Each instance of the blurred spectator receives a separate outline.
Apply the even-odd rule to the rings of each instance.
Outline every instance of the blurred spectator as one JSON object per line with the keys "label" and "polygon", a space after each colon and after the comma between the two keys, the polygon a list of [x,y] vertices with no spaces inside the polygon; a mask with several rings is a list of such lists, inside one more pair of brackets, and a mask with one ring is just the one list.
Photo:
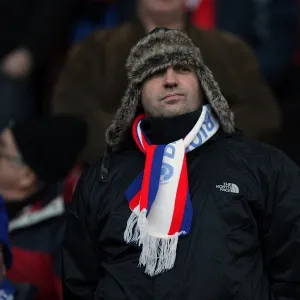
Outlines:
{"label": "blurred spectator", "polygon": [[0,299],[8,299],[14,296],[15,291],[12,285],[4,278],[5,276],[6,270],[10,268],[12,263],[12,256],[10,246],[8,230],[8,219],[3,201],[2,197],[0,195]]}
{"label": "blurred spectator", "polygon": [[74,14],[74,10],[83,0],[12,0],[12,1],[0,1],[0,34],[1,38],[0,47],[0,96],[1,100],[0,111],[0,119],[6,121],[13,119],[24,119],[34,116],[38,113],[37,92],[36,80],[40,81],[41,71],[46,65],[50,65],[52,60],[52,55],[62,39],[69,30]]}
{"label": "blurred spectator", "polygon": [[4,198],[7,211],[10,219],[9,227],[12,250],[14,261],[12,267],[7,273],[7,278],[14,283],[26,283],[37,288],[37,299],[44,300],[50,300],[62,299],[61,293],[60,270],[61,263],[60,258],[61,239],[64,228],[64,216],[65,206],[62,185],[57,183],[63,181],[76,162],[79,154],[85,144],[86,138],[86,124],[77,118],[65,116],[58,116],[54,118],[20,121],[8,127],[1,133],[0,140],[0,193]]}
{"label": "blurred spectator", "polygon": [[[279,142],[278,143],[278,147],[285,151],[300,167],[300,140],[298,131],[298,127],[300,111],[300,84],[299,86],[300,78],[300,10],[298,9],[298,45],[297,51],[295,51],[293,66],[289,73],[286,77],[283,82],[276,90],[278,95],[281,100],[280,104],[281,106],[283,117],[283,127]],[[300,9],[300,2],[298,0],[299,7]]]}
{"label": "blurred spectator", "polygon": [[164,27],[185,29],[190,36],[200,48],[206,63],[213,73],[236,116],[236,123],[238,128],[243,130],[247,136],[266,141],[270,141],[280,126],[280,113],[276,103],[270,91],[259,74],[257,63],[249,48],[241,41],[230,34],[220,32],[215,30],[207,31],[196,28],[188,21],[184,0],[172,0],[168,1],[158,0],[139,0],[136,17],[120,26],[119,27],[97,31],[76,45],[72,51],[63,70],[54,94],[53,113],[69,113],[83,118],[89,125],[89,135],[88,144],[82,156],[85,162],[95,162],[104,152],[104,131],[111,122],[115,112],[119,105],[127,82],[125,68],[125,62],[131,47],[149,31],[156,27]]}
{"label": "blurred spectator", "polygon": [[127,20],[132,13],[135,4],[135,0],[75,0],[80,2],[74,12],[74,17],[71,26],[68,31],[65,39],[53,56],[53,61],[47,70],[45,78],[39,86],[42,88],[42,113],[48,115],[51,108],[51,102],[53,91],[53,87],[57,80],[66,58],[68,51],[72,45],[91,34],[94,30],[113,27],[118,25]]}
{"label": "blurred spectator", "polygon": [[134,0],[85,0],[82,6],[80,13],[76,22],[72,30],[71,39],[72,43],[78,41],[86,37],[94,31],[94,30],[107,28],[111,27],[116,26],[128,20],[129,16],[132,14],[132,10],[134,6]]}
{"label": "blurred spectator", "polygon": [[297,0],[232,0],[228,1],[218,0],[201,0],[192,15],[192,20],[194,24],[203,28],[216,28],[230,32],[241,38],[252,48],[258,59],[262,73],[267,81],[274,89],[278,88],[278,84],[282,83],[292,66],[292,61],[297,39],[297,19],[298,7]]}
{"label": "blurred spectator", "polygon": [[288,154],[300,167],[300,141],[297,137],[298,118],[300,111],[299,67],[294,61],[299,31],[298,21],[299,15],[299,0],[232,0],[228,1],[216,0],[194,0],[197,2],[192,13],[192,22],[198,26],[205,29],[216,28],[228,31],[238,36],[250,45],[258,59],[261,71],[270,86],[278,101],[281,109],[283,120],[281,133],[274,144]]}

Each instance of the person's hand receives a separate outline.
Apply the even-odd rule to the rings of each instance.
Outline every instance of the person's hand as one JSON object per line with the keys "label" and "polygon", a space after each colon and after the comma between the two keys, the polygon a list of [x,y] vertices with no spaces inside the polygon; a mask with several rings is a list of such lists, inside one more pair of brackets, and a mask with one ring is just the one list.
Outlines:
{"label": "person's hand", "polygon": [[0,245],[0,284],[1,282],[2,281],[5,274],[5,266],[4,259],[3,248],[1,244]]}
{"label": "person's hand", "polygon": [[20,78],[25,77],[30,74],[32,67],[32,58],[31,54],[27,49],[23,48],[19,48],[11,52],[3,58],[2,62],[1,67],[2,72],[6,75],[13,78]]}

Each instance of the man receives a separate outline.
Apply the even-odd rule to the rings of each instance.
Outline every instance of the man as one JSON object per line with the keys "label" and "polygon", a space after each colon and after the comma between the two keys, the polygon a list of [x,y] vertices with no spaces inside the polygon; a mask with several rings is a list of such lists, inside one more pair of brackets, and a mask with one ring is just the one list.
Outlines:
{"label": "man", "polygon": [[75,117],[65,115],[47,118],[19,121],[6,127],[2,132],[0,138],[0,194],[8,201],[17,201],[27,199],[31,196],[37,193],[48,184],[52,184],[64,178],[68,173],[78,158],[78,152],[84,146],[86,137],[86,126],[85,122]]}
{"label": "man", "polygon": [[106,132],[107,152],[100,166],[91,167],[79,181],[68,217],[63,246],[64,299],[162,299],[166,300],[227,299],[299,299],[300,295],[300,242],[300,183],[299,168],[276,148],[246,139],[240,132],[235,132],[233,115],[211,72],[204,63],[200,51],[186,34],[177,30],[158,28],[138,42],[131,51],[126,64],[129,83],[113,122]]}
{"label": "man", "polygon": [[[86,124],[81,120],[71,116],[61,115],[61,116],[23,121],[18,121],[6,127],[0,135],[0,193],[5,201],[6,210],[9,216],[9,234],[13,257],[13,264],[6,274],[7,279],[16,284],[30,284],[32,288],[28,292],[35,292],[35,299],[62,299],[60,274],[61,264],[61,240],[64,227],[64,215],[65,207],[62,183],[76,162],[80,153],[85,145],[87,132]],[[3,253],[7,255],[7,247]]]}
{"label": "man", "polygon": [[272,95],[260,76],[257,62],[245,44],[231,35],[214,30],[206,31],[196,28],[189,23],[184,7],[186,0],[172,0],[168,1],[160,0],[138,0],[137,18],[116,28],[97,31],[89,37],[78,44],[72,51],[59,79],[53,99],[53,113],[69,113],[83,118],[89,124],[89,132],[88,143],[82,155],[83,160],[88,163],[96,162],[103,155],[105,144],[105,130],[110,124],[119,105],[127,83],[126,72],[124,66],[131,47],[148,32],[158,26],[185,30],[201,49],[204,59],[216,78],[224,95],[228,98],[229,103],[236,116],[236,123],[238,128],[244,131],[247,136],[261,140],[271,142],[280,126],[280,112]]}

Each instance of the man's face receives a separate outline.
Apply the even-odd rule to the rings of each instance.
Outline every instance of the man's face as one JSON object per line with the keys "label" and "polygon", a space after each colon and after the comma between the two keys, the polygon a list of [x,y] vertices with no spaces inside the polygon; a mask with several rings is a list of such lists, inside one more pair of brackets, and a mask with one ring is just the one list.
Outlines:
{"label": "man's face", "polygon": [[18,152],[17,146],[12,133],[10,129],[5,129],[0,136],[0,193],[4,198],[6,200],[22,200],[26,197],[30,195],[35,189],[35,176],[31,169],[27,165],[22,162],[22,158]]}
{"label": "man's face", "polygon": [[173,67],[170,67],[164,71],[153,75],[144,82],[142,89],[141,101],[146,116],[159,117],[170,117],[182,115],[199,109],[203,102],[198,78],[194,68],[183,66],[177,66]]}
{"label": "man's face", "polygon": [[182,13],[182,12],[184,8],[185,0],[139,0],[139,4],[142,9],[150,13],[163,14],[173,14]]}

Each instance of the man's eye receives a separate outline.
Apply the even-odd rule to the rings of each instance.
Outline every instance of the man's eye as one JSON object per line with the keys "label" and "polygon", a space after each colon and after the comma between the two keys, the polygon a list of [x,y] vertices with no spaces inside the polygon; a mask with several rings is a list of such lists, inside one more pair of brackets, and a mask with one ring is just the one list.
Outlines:
{"label": "man's eye", "polygon": [[186,73],[190,72],[190,68],[186,66],[177,66],[176,69],[177,71],[182,73]]}
{"label": "man's eye", "polygon": [[150,76],[151,77],[157,77],[161,76],[165,74],[166,70],[161,70],[157,71]]}

